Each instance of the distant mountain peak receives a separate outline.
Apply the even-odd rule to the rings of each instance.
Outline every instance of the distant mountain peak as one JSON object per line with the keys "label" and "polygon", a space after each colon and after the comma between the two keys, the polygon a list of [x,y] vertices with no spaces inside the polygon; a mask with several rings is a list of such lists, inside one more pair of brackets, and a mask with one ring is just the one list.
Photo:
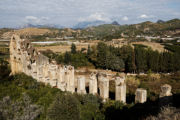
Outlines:
{"label": "distant mountain peak", "polygon": [[87,21],[81,22],[74,26],[73,28],[76,29],[81,29],[89,27],[101,25],[107,23],[105,21],[101,21],[97,20],[98,21]]}
{"label": "distant mountain peak", "polygon": [[158,20],[157,23],[164,23],[166,21],[160,20]]}
{"label": "distant mountain peak", "polygon": [[19,27],[20,28],[64,28],[64,27],[60,25],[50,24],[45,24],[41,25],[39,24],[33,25],[35,24],[26,23],[28,24],[25,24]]}
{"label": "distant mountain peak", "polygon": [[116,21],[114,21],[110,24],[114,25],[118,25],[120,24]]}

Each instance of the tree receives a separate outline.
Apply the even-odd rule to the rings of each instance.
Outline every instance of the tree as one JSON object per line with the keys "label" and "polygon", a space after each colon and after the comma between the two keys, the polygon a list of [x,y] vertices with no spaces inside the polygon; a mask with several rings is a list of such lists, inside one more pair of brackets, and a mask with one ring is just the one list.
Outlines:
{"label": "tree", "polygon": [[65,52],[64,58],[64,62],[65,64],[69,64],[71,60],[71,54],[69,52]]}
{"label": "tree", "polygon": [[38,105],[32,104],[30,97],[25,94],[23,94],[23,96],[22,100],[18,100],[14,102],[11,100],[9,96],[5,97],[4,97],[2,101],[0,101],[0,112],[2,116],[1,118],[8,120],[33,120],[37,118],[40,114],[42,112],[42,108]]}
{"label": "tree", "polygon": [[106,68],[109,69],[116,71],[120,71],[124,70],[125,64],[124,66],[124,61],[118,57],[109,52],[106,54]]}
{"label": "tree", "polygon": [[142,47],[136,46],[135,49],[135,60],[138,72],[143,72],[147,71],[147,51]]}
{"label": "tree", "polygon": [[150,48],[148,48],[147,53],[147,63],[148,69],[154,71],[154,72],[158,72],[158,71],[159,67],[158,69],[159,63],[159,57],[160,55],[158,51],[154,51]]}
{"label": "tree", "polygon": [[80,113],[79,104],[80,104],[78,100],[71,94],[69,93],[65,93],[67,94],[58,94],[55,99],[51,106],[50,107],[48,111],[48,116],[50,119],[51,120],[79,120],[80,118]]}
{"label": "tree", "polygon": [[106,57],[108,50],[108,48],[106,44],[101,42],[99,44],[98,42],[97,49],[97,61],[96,66],[102,68],[106,68]]}
{"label": "tree", "polygon": [[88,45],[87,54],[88,59],[89,58],[91,54],[91,50],[90,45]]}
{"label": "tree", "polygon": [[72,42],[71,49],[71,53],[74,54],[77,52],[76,49],[76,45],[73,43]]}

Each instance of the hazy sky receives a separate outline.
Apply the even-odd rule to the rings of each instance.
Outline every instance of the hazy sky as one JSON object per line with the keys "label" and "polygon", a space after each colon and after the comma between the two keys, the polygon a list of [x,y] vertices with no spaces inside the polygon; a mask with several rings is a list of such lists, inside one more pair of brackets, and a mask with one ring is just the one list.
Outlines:
{"label": "hazy sky", "polygon": [[79,22],[86,21],[91,21],[100,20],[108,22],[117,21],[121,24],[127,24],[138,23],[144,21],[157,21],[158,19],[167,20],[175,18],[180,18],[180,0],[0,0],[0,27],[16,27],[27,23],[38,24],[56,24],[65,26],[69,27],[74,25]]}

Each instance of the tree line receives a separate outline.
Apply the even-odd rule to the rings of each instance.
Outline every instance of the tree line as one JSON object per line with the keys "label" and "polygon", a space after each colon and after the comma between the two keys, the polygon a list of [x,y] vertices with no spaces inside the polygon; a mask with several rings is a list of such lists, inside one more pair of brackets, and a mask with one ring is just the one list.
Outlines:
{"label": "tree line", "polygon": [[92,65],[97,68],[106,69],[114,71],[120,71],[128,73],[145,73],[149,71],[156,72],[161,72],[165,73],[170,72],[175,72],[180,70],[180,53],[179,51],[180,47],[178,46],[174,47],[173,45],[167,47],[169,48],[163,52],[161,52],[155,51],[148,47],[143,45],[134,45],[134,49],[133,47],[129,45],[125,45],[122,47],[117,47],[106,45],[105,43],[101,42],[96,46],[88,46],[88,49],[83,48],[79,51],[76,50],[76,45],[74,44],[71,45],[71,51],[59,54],[56,54],[50,51],[45,53],[45,55],[51,58],[56,60],[59,64],[65,64],[70,65],[68,64],[75,66],[75,68],[85,66],[92,66]]}
{"label": "tree line", "polygon": [[161,52],[155,51],[150,48],[148,48],[144,46],[138,45],[134,46],[134,48],[128,45],[120,48],[119,47],[109,46],[102,42],[97,45],[97,47],[96,51],[90,50],[90,53],[87,52],[89,60],[89,61],[93,62],[94,65],[99,68],[108,69],[115,71],[121,71],[133,73],[137,73],[150,71],[157,72],[175,72],[179,70],[180,70],[180,63],[179,59],[180,59],[179,47],[180,46],[172,51],[165,50],[167,51]]}

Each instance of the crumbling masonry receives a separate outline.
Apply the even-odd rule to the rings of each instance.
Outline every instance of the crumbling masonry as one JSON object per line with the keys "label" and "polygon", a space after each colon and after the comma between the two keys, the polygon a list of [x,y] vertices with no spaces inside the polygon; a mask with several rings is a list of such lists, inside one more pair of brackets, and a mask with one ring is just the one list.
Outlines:
{"label": "crumbling masonry", "polygon": [[49,84],[54,87],[56,87],[62,90],[63,91],[68,91],[73,93],[75,91],[74,78],[74,68],[73,66],[69,66],[59,65],[55,63],[57,62],[50,62],[49,58],[45,57],[45,56],[38,52],[33,48],[28,40],[20,39],[20,37],[16,35],[13,35],[10,44],[10,62],[11,66],[12,74],[14,74],[22,72],[30,76],[31,76],[35,79],[40,82],[44,82],[45,84]]}
{"label": "crumbling masonry", "polygon": [[125,77],[120,78],[122,77],[116,77],[115,84],[115,99],[118,101],[122,101],[120,102],[126,103],[126,88]]}

